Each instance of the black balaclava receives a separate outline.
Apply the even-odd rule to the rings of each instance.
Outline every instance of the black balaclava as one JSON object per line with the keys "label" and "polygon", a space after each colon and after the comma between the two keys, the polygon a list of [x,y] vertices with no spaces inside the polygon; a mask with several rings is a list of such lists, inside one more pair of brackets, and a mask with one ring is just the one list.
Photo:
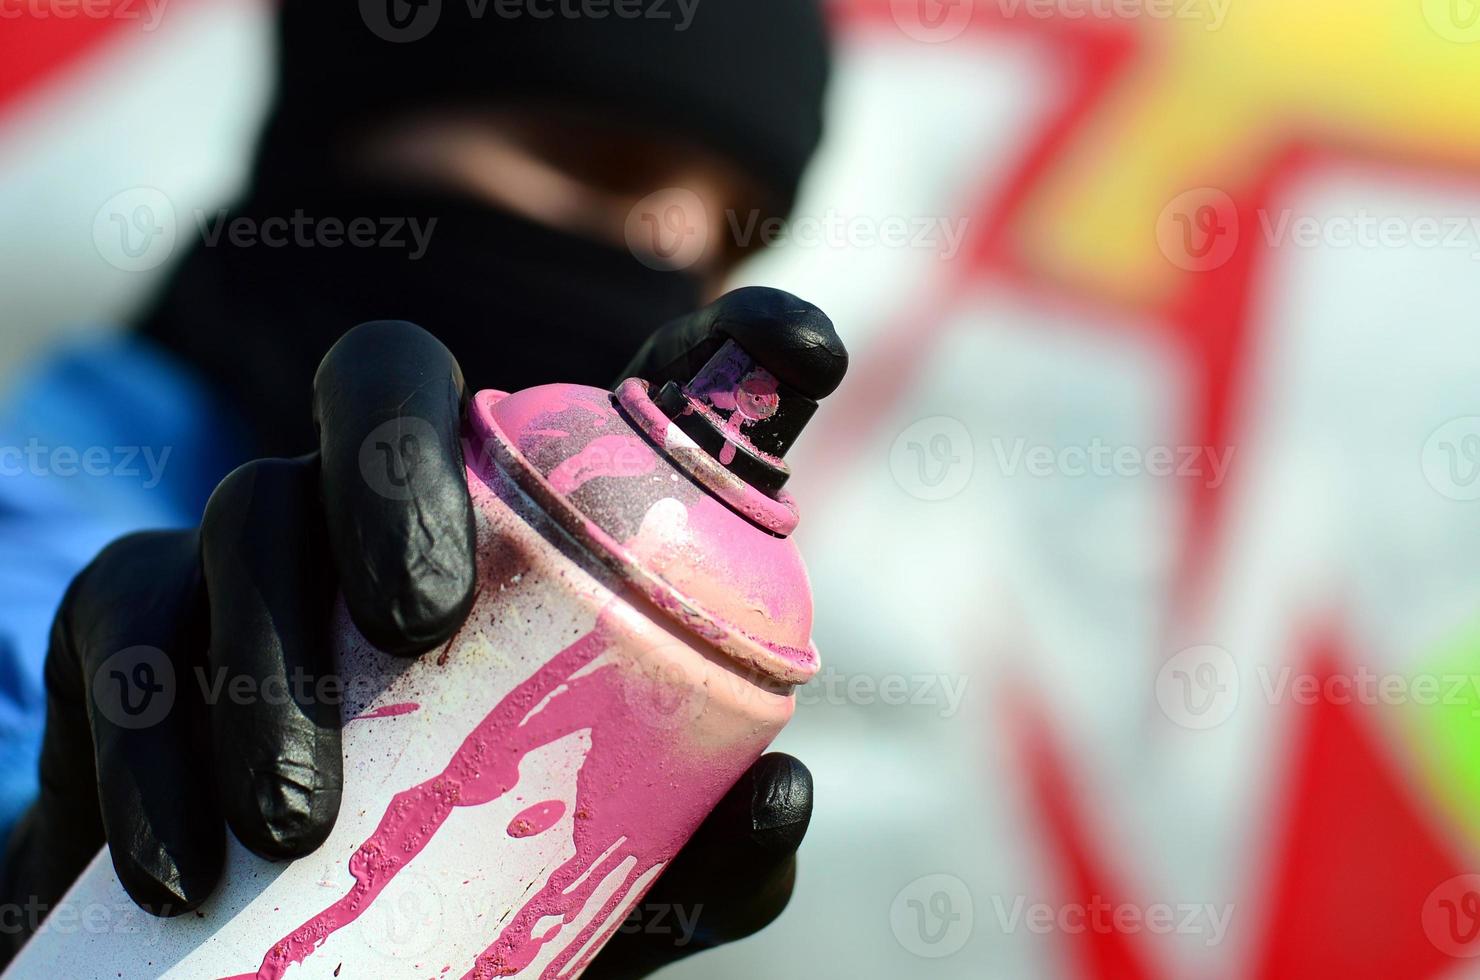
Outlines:
{"label": "black balaclava", "polygon": [[[820,138],[821,99],[828,68],[827,39],[817,0],[352,0],[284,0],[280,21],[279,86],[247,195],[223,220],[214,214],[184,218],[184,227],[203,239],[176,271],[140,329],[200,371],[238,409],[261,454],[296,454],[314,446],[309,406],[313,373],[320,358],[344,330],[369,319],[407,319],[421,324],[447,343],[464,368],[470,388],[516,389],[552,380],[607,385],[653,328],[702,304],[701,283],[692,273],[651,269],[626,250],[540,225],[457,194],[370,180],[340,159],[349,135],[389,118],[452,107],[555,106],[684,140],[727,158],[770,196],[760,206],[780,215],[790,208],[802,170]],[[376,247],[335,246],[321,234],[357,220]],[[253,245],[232,242],[231,221],[247,218]],[[646,16],[617,17],[616,8]]]}

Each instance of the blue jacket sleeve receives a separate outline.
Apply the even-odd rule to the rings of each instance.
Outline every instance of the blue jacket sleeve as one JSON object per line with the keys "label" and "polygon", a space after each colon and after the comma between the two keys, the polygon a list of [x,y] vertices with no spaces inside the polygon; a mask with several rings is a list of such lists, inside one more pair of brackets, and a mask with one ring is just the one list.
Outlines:
{"label": "blue jacket sleeve", "polygon": [[66,349],[38,364],[0,405],[0,834],[5,834],[36,793],[38,757],[45,710],[42,672],[51,620],[69,582],[105,544],[137,529],[194,526],[213,486],[239,459],[240,436],[213,396],[185,367],[139,338],[119,336]]}

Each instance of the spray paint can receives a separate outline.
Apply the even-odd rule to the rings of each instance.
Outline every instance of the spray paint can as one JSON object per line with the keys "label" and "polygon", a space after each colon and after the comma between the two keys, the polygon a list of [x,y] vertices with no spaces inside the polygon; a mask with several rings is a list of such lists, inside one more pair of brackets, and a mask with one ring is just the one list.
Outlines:
{"label": "spray paint can", "polygon": [[[361,638],[341,606],[335,640],[343,677],[352,680],[343,705],[344,795],[336,828],[318,852],[288,865],[264,862],[230,838],[223,885],[195,914],[157,920],[135,910],[131,929],[41,929],[5,977],[275,979],[577,977],[725,792],[763,752],[794,712],[793,690],[817,671],[807,574],[790,535],[798,520],[782,456],[818,406],[801,367],[760,363],[740,341],[717,329],[675,359],[666,382],[625,381],[615,393],[576,385],[548,385],[513,394],[482,392],[470,404],[463,448],[478,525],[478,594],[464,627],[445,647],[412,662],[382,654]],[[70,890],[61,908],[126,911],[133,908],[104,851]],[[830,393],[842,375],[812,386]]]}

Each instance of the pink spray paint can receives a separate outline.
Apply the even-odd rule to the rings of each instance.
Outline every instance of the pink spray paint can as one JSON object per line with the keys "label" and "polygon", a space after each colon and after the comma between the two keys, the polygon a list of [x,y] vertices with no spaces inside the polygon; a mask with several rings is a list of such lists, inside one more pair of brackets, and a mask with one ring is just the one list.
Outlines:
{"label": "pink spray paint can", "polygon": [[735,340],[717,332],[673,362],[688,383],[627,381],[615,391],[556,384],[510,394],[483,391],[470,404],[464,448],[479,530],[478,594],[468,621],[444,649],[410,662],[382,654],[362,639],[342,610],[336,642],[344,676],[353,680],[343,709],[344,797],[336,828],[321,849],[296,863],[269,864],[230,839],[227,869],[219,891],[196,913],[165,921],[134,911],[104,852],[69,892],[64,907],[112,909],[111,928],[43,931],[21,952],[6,978],[306,980],[577,977],[722,796],[767,747],[793,714],[795,689],[817,670],[809,582],[791,534],[798,520],[781,457],[817,404],[787,379],[788,364],[762,366]]}

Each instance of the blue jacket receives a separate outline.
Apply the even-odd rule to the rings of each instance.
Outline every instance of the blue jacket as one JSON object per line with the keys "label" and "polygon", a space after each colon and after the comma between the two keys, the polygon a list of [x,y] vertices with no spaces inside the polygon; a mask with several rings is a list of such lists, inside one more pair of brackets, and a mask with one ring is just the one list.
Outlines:
{"label": "blue jacket", "polygon": [[227,411],[185,366],[139,337],[119,336],[75,345],[48,358],[26,375],[0,405],[0,833],[4,835],[37,793],[37,765],[45,713],[43,667],[51,622],[67,585],[103,546],[123,534],[145,529],[195,526],[212,489],[244,456]]}

